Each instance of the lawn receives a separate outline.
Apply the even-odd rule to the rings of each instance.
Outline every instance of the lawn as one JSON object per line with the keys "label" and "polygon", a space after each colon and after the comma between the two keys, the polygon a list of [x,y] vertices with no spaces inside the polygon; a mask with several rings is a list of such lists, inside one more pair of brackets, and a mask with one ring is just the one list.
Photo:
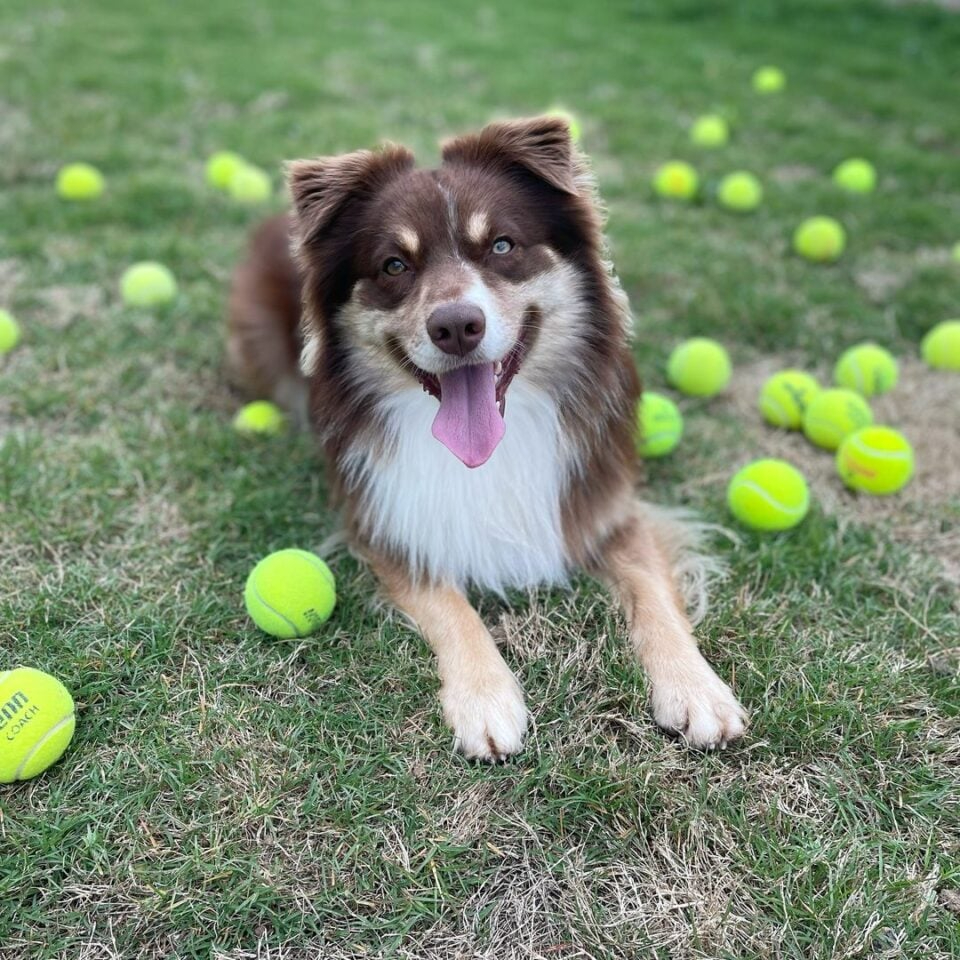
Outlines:
{"label": "lawn", "polygon": [[[40,779],[0,788],[0,957],[39,958],[438,958],[945,958],[960,955],[960,590],[960,377],[930,372],[915,359],[923,331],[960,311],[960,268],[948,251],[960,238],[960,15],[934,6],[822,1],[551,3],[168,2],[5,0],[0,13],[0,298],[24,326],[24,343],[0,362],[0,668],[28,663],[57,673],[78,701],[78,734],[64,759]],[[808,472],[816,501],[808,520],[789,534],[718,536],[714,548],[730,567],[700,633],[705,652],[753,715],[747,740],[717,755],[694,754],[653,728],[617,610],[598,586],[479,603],[527,693],[535,724],[526,751],[509,765],[482,768],[456,757],[438,711],[435,673],[423,639],[376,606],[373,577],[346,555],[334,559],[340,606],[326,631],[302,641],[272,641],[246,620],[240,596],[248,569],[270,549],[317,546],[336,529],[321,461],[306,436],[243,440],[230,427],[236,405],[222,368],[224,290],[248,229],[267,209],[240,206],[204,184],[203,161],[214,149],[236,149],[280,180],[280,161],[399,140],[433,163],[439,138],[503,115],[534,113],[557,101],[578,112],[609,210],[612,251],[637,319],[636,362],[648,386],[662,386],[666,353],[683,336],[706,333],[727,343],[738,369],[732,390],[714,401],[683,400],[688,435],[674,456],[648,465],[649,497],[726,524],[725,480],[752,455],[785,454]],[[763,375],[789,362],[827,378],[841,348],[869,336],[903,358],[902,385],[875,407],[915,442],[919,473],[903,495],[870,502],[842,491],[827,454],[761,425],[753,404]],[[176,272],[181,295],[164,310],[124,309],[116,289],[123,268],[150,257]],[[848,252],[836,266],[813,266],[789,254],[793,226],[817,212],[838,216],[849,232]],[[654,199],[648,183],[657,164],[674,156],[695,162],[705,182],[704,201],[684,206]],[[767,187],[764,205],[749,217],[722,211],[709,195],[720,174],[738,167],[755,171]],[[59,165],[77,159],[98,164],[109,182],[102,200],[69,205],[51,187]],[[852,154],[871,157],[881,173],[874,196],[847,196],[830,183],[831,167]],[[715,109],[733,120],[732,144],[710,153],[687,142],[689,123]],[[790,80],[780,96],[757,97],[749,77],[763,63],[778,64]]]}

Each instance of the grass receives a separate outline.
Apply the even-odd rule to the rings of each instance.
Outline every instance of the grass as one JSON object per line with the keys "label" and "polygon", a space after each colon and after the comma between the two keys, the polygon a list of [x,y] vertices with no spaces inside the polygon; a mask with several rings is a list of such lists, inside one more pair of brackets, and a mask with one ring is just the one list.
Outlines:
{"label": "grass", "polygon": [[[823,457],[795,444],[814,472],[818,506],[794,533],[717,544],[732,569],[701,632],[704,649],[754,715],[748,740],[720,755],[694,755],[653,730],[616,610],[595,586],[481,607],[527,690],[536,726],[525,753],[508,767],[476,768],[452,755],[435,699],[436,679],[424,642],[371,604],[374,582],[348,558],[336,561],[341,606],[328,631],[300,642],[269,641],[245,619],[239,597],[248,568],[271,548],[318,545],[337,525],[326,504],[324,468],[305,437],[241,443],[229,427],[235,404],[221,373],[223,288],[256,212],[235,206],[203,185],[202,162],[213,149],[232,147],[275,173],[281,160],[400,139],[433,161],[440,136],[562,101],[580,113],[610,209],[615,258],[638,317],[636,359],[651,386],[677,338],[705,332],[728,342],[741,371],[732,400],[684,403],[690,437],[673,458],[649,465],[650,498],[689,505],[724,523],[723,486],[735,463],[784,441],[754,425],[751,372],[790,360],[825,374],[840,348],[867,335],[908,357],[926,328],[956,312],[959,274],[945,252],[960,236],[960,113],[956,111],[960,18],[936,7],[829,2],[534,4],[353,3],[61,4],[8,0],[0,11],[0,303],[21,317],[26,342],[0,364],[0,660],[50,668],[71,687],[79,707],[78,735],[64,760],[42,778],[0,790],[0,953],[11,958],[296,958],[397,957],[946,958],[960,953],[960,762],[956,641],[960,470],[949,424],[960,418],[956,389],[925,405],[918,371],[889,407],[950,455],[936,485],[923,480],[883,509],[842,494]],[[765,179],[768,199],[753,217],[655,202],[647,184],[654,167],[672,155],[695,160],[710,191],[722,172],[745,166]],[[122,267],[145,256],[167,262],[181,281],[181,297],[164,312],[124,310],[115,291]],[[789,232],[804,215],[834,213],[850,232],[849,254],[833,268],[814,268],[788,255]],[[110,182],[105,198],[88,206],[60,203],[50,187],[58,165],[77,158],[98,164]],[[867,200],[839,195],[826,174],[850,154],[870,155],[882,171],[878,195]],[[684,138],[693,116],[717,108],[734,118],[735,138],[725,151],[700,155]],[[754,66],[776,62],[791,79],[781,98],[757,99],[748,86]]]}

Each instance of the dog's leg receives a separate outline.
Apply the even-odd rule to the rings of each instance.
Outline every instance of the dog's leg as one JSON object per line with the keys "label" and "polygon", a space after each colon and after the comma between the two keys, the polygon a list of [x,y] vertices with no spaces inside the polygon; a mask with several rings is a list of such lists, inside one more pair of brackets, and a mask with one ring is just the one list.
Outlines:
{"label": "dog's leg", "polygon": [[609,539],[603,555],[604,572],[625,609],[632,645],[649,678],[651,689],[651,706],[654,719],[662,728],[681,734],[692,747],[705,750],[725,745],[743,734],[747,715],[730,689],[715,673],[698,649],[673,572],[673,559],[670,548],[658,531],[658,524],[638,512]]}
{"label": "dog's leg", "polygon": [[528,717],[521,688],[497,648],[490,634],[463,594],[452,587],[423,585],[413,582],[398,569],[383,563],[374,563],[375,568],[392,602],[415,622],[436,655],[441,684],[439,695],[445,719],[454,732],[456,748],[469,758],[491,761],[504,759],[521,751]]}

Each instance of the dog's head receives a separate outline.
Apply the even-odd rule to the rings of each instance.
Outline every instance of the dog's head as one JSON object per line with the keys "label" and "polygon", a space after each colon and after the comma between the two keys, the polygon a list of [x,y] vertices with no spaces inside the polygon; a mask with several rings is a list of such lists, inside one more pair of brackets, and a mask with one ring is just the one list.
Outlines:
{"label": "dog's head", "polygon": [[316,324],[328,356],[328,368],[351,388],[383,393],[419,384],[440,402],[432,433],[470,468],[487,461],[504,433],[505,400],[512,380],[519,374],[548,389],[567,366],[577,378],[578,350],[596,336],[590,328],[591,303],[605,295],[598,274],[602,242],[600,224],[584,163],[574,149],[565,120],[544,117],[496,124],[444,144],[441,167],[434,170],[415,169],[412,153],[398,146],[290,164],[289,176],[295,211],[295,236],[304,277],[308,324]]}

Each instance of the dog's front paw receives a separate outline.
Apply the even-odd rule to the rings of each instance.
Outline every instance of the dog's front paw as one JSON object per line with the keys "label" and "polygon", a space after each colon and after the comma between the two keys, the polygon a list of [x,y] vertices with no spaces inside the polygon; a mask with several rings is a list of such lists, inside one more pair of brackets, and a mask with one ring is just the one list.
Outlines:
{"label": "dog's front paw", "polygon": [[692,748],[707,750],[722,747],[742,736],[746,728],[747,714],[730,689],[714,672],[707,662],[697,654],[697,661],[669,667],[653,681],[651,699],[652,713],[657,724],[666,730],[680,734]]}
{"label": "dog's front paw", "polygon": [[515,677],[504,664],[501,669],[475,677],[447,681],[441,688],[440,697],[446,721],[453,730],[456,748],[468,758],[491,762],[505,759],[521,751],[528,718],[523,693]]}

